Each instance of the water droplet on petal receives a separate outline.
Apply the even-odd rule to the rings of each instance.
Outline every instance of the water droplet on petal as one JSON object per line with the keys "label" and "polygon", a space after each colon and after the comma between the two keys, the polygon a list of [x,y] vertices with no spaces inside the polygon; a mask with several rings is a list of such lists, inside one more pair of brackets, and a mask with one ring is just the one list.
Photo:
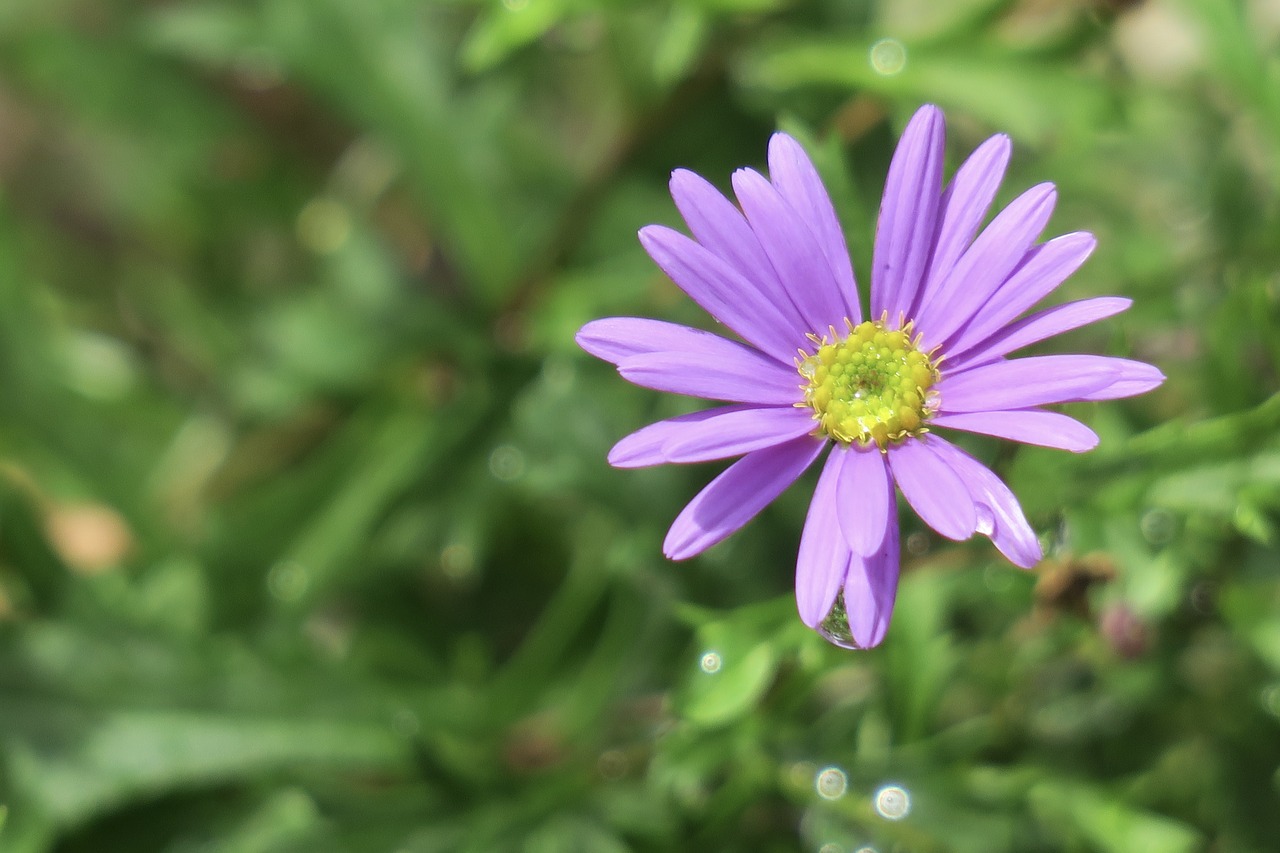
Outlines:
{"label": "water droplet on petal", "polygon": [[863,648],[854,640],[850,627],[844,600],[844,593],[842,589],[838,594],[831,610],[816,628],[817,632],[830,643],[839,647],[849,649],[859,649]]}
{"label": "water droplet on petal", "polygon": [[975,505],[977,521],[976,533],[989,536],[995,531],[995,519],[994,514],[990,508],[986,505],[979,503]]}

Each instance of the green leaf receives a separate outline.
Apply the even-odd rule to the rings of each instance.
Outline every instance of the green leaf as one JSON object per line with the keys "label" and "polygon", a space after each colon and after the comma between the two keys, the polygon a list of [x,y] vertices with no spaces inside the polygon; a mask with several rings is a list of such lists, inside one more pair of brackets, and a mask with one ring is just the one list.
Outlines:
{"label": "green leaf", "polygon": [[9,732],[39,730],[39,740],[10,741],[8,748],[15,786],[59,823],[75,824],[136,797],[153,796],[182,787],[219,784],[261,771],[312,764],[345,767],[351,770],[383,768],[400,764],[404,758],[403,741],[388,727],[336,720],[307,720],[288,715],[275,718],[208,711],[122,710],[87,712],[43,702],[9,703],[1,718]]}
{"label": "green leaf", "polygon": [[908,743],[924,735],[936,708],[936,702],[956,663],[957,655],[945,630],[946,604],[951,583],[947,575],[935,570],[914,572],[905,576],[900,583],[894,613],[893,625],[884,649],[888,659],[895,734],[898,743]]}
{"label": "green leaf", "polygon": [[868,91],[909,104],[929,101],[976,117],[1016,137],[1043,143],[1066,132],[1076,136],[1087,133],[1110,109],[1105,89],[1093,80],[1052,65],[1009,54],[980,44],[967,43],[962,49],[930,44],[905,44],[906,58],[899,72],[887,74],[877,70],[870,60],[873,41],[825,38],[778,42],[750,52],[744,58],[742,72],[747,83],[782,93],[805,87],[830,87]]}
{"label": "green leaf", "polygon": [[302,790],[291,788],[271,793],[261,804],[235,825],[221,832],[217,853],[271,853],[275,851],[299,849],[323,831],[323,819],[317,803]]}
{"label": "green leaf", "polygon": [[1032,804],[1038,811],[1064,821],[1082,833],[1092,844],[1105,853],[1131,853],[1138,850],[1153,853],[1191,853],[1200,849],[1205,838],[1186,824],[1158,814],[1129,806],[1115,797],[1085,785],[1060,782],[1042,782],[1033,787],[1028,794]]}
{"label": "green leaf", "polygon": [[539,39],[564,18],[569,10],[569,3],[564,0],[506,0],[500,3],[494,3],[477,18],[463,42],[460,51],[463,67],[472,72],[486,71],[501,62],[514,51]]}
{"label": "green leaf", "polygon": [[760,640],[748,617],[739,614],[737,618],[708,623],[700,627],[697,633],[700,650],[693,658],[676,699],[676,709],[682,716],[701,725],[718,727],[749,713],[772,682],[779,660],[777,649],[771,639]]}

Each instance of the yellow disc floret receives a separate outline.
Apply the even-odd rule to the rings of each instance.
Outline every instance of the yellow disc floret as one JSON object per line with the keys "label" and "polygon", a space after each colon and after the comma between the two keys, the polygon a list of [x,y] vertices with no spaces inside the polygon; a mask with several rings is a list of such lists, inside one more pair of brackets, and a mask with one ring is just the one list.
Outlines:
{"label": "yellow disc floret", "polygon": [[856,442],[864,447],[874,442],[881,450],[912,435],[920,434],[936,406],[936,393],[929,390],[940,378],[935,361],[918,347],[919,336],[913,340],[910,322],[899,329],[888,329],[883,319],[854,325],[848,321],[849,332],[842,340],[831,327],[829,336],[811,336],[816,352],[802,352],[796,366],[807,382],[803,389],[806,405],[812,407],[821,432],[847,445]]}

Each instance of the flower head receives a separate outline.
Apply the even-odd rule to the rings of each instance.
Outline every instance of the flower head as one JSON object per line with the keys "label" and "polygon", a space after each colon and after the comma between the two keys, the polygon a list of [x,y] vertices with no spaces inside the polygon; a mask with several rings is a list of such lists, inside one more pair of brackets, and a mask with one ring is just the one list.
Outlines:
{"label": "flower head", "polygon": [[671,180],[672,197],[694,237],[657,225],[641,229],[640,241],[659,267],[696,302],[746,342],[740,343],[703,331],[646,318],[608,318],[586,324],[576,338],[586,351],[616,365],[622,377],[644,387],[730,403],[650,425],[618,441],[608,458],[618,468],[742,457],[712,481],[678,514],[663,547],[671,559],[689,559],[739,529],[830,448],[808,510],[797,559],[796,596],[801,619],[837,645],[864,648],[880,644],[889,624],[898,581],[899,543],[895,487],[927,525],[953,541],[983,533],[1014,565],[1031,567],[1043,553],[1014,495],[992,471],[935,431],[959,430],[1082,453],[1099,439],[1086,425],[1044,406],[1125,397],[1149,391],[1165,379],[1158,369],[1137,361],[1092,355],[1008,356],[1021,348],[1124,311],[1131,301],[1113,296],[1088,299],[1021,316],[1078,269],[1095,247],[1091,234],[1075,232],[1037,244],[1057,199],[1051,183],[1025,191],[982,228],[1011,154],[1008,137],[996,135],[978,147],[943,188],[944,120],[940,109],[925,105],[909,122],[892,159],[881,206],[871,273],[869,314],[864,316],[842,230],[817,172],[797,141],[775,133],[768,150],[769,179],[747,168],[733,174],[733,187],[740,209],[694,173],[677,169]]}

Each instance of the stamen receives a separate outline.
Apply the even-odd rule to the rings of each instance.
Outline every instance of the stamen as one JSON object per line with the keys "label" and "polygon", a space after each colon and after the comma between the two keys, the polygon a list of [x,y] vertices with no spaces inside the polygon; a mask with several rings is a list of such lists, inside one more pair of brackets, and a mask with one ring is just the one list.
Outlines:
{"label": "stamen", "polygon": [[913,337],[910,321],[898,329],[888,329],[884,318],[855,325],[845,319],[849,332],[842,340],[830,326],[828,336],[809,336],[816,348],[811,352],[802,351],[796,367],[806,381],[804,388],[805,405],[812,407],[821,432],[845,444],[869,445],[872,441],[883,451],[891,444],[926,431],[927,420],[937,408],[937,393],[929,391],[939,378],[936,358],[920,349],[920,336]]}

